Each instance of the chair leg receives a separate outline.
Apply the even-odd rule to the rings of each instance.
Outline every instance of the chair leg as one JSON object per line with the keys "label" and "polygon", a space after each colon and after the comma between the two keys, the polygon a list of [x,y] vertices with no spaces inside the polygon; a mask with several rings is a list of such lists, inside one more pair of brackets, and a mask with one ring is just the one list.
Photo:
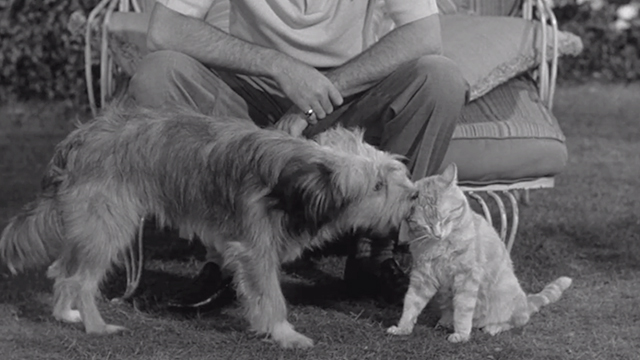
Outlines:
{"label": "chair leg", "polygon": [[[508,252],[510,253],[513,246],[515,240],[515,236],[519,225],[519,206],[516,197],[513,192],[518,192],[516,191],[505,191],[504,193],[509,199],[511,203],[512,214],[512,218],[511,231],[508,239],[506,244]],[[528,189],[525,190],[528,199]]]}
{"label": "chair leg", "polygon": [[[511,252],[519,224],[519,207],[515,192],[518,190],[506,190],[501,192],[489,191],[485,191],[493,200],[496,204],[499,210],[501,222],[498,230],[501,240],[504,241],[508,251]],[[489,210],[489,206],[483,198],[475,192],[469,190],[468,195],[480,204],[482,208],[484,216],[490,224],[493,226],[492,218]],[[503,195],[509,199],[511,207],[511,225],[509,230],[509,218],[507,214],[506,208],[500,194]]]}
{"label": "chair leg", "polygon": [[500,238],[504,241],[506,240],[507,230],[507,217],[504,204],[501,198],[496,192],[492,191],[487,191],[487,193],[495,202],[498,207],[500,216]]}
{"label": "chair leg", "polygon": [[144,266],[143,237],[145,220],[143,216],[140,221],[137,238],[125,254],[124,263],[126,274],[126,279],[127,285],[124,294],[119,298],[112,299],[115,302],[122,302],[131,298],[139,286]]}
{"label": "chair leg", "polygon": [[485,217],[491,226],[493,226],[492,219],[489,209],[485,201],[484,200],[481,196],[474,192],[469,192],[468,195],[481,205],[483,212],[484,217]]}

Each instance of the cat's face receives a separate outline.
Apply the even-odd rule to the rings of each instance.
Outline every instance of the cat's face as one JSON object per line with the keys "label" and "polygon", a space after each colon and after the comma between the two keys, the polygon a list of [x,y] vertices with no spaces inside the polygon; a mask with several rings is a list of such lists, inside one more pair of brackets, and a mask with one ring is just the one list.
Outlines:
{"label": "cat's face", "polygon": [[432,176],[419,180],[416,184],[419,190],[419,198],[414,212],[407,221],[406,228],[407,234],[401,234],[401,241],[415,241],[419,239],[430,240],[440,240],[448,237],[457,222],[464,215],[467,204],[466,198],[461,190],[457,185],[457,169],[454,163],[446,168],[442,174]]}

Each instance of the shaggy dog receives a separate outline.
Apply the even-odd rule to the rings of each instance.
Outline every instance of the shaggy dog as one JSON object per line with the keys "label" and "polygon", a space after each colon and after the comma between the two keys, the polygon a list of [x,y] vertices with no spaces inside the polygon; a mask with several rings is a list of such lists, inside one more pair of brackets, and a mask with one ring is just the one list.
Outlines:
{"label": "shaggy dog", "polygon": [[178,227],[198,236],[209,250],[220,256],[221,265],[229,269],[252,330],[269,336],[283,347],[310,347],[312,340],[296,331],[287,320],[285,303],[278,277],[281,263],[293,260],[304,250],[338,238],[342,234],[358,230],[387,233],[411,213],[418,191],[409,179],[406,167],[394,156],[364,143],[361,132],[338,128],[325,132],[313,141],[293,137],[279,131],[261,129],[248,120],[205,116],[186,110],[111,109],[96,119],[80,126],[58,145],[43,181],[41,196],[10,221],[0,237],[0,255],[12,272],[54,261],[47,274],[55,279],[53,316],[60,321],[83,322],[86,332],[102,334],[117,332],[125,328],[105,323],[94,301],[101,282],[114,263],[120,261],[131,245],[142,217],[155,216],[159,224]]}

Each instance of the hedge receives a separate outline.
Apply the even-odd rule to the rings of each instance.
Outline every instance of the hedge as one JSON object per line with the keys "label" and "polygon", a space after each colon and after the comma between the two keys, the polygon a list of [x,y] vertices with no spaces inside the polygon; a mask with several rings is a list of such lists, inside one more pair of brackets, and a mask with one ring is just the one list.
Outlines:
{"label": "hedge", "polygon": [[[87,15],[99,0],[0,0],[0,103],[13,99],[71,99],[79,103],[86,103],[84,71],[83,39],[81,35],[73,35],[67,28],[68,17],[76,10],[81,10]],[[628,4],[630,0],[592,0],[555,0],[554,9],[561,29],[577,34],[583,39],[584,51],[580,56],[560,59],[559,80],[586,81],[593,79],[622,82],[640,80],[640,22],[637,17],[626,22],[627,29],[616,28],[620,20],[616,12],[623,5]]]}
{"label": "hedge", "polygon": [[87,13],[97,4],[99,0],[0,0],[0,85],[0,103],[16,98],[21,100],[35,98],[42,99],[73,99],[80,102],[86,99],[85,90],[84,71],[83,36],[72,35],[67,29],[67,23],[72,11],[81,10]]}
{"label": "hedge", "polygon": [[[640,19],[637,15],[640,2],[622,1],[605,1],[601,0],[587,1],[568,0],[570,1],[559,1],[554,9],[560,29],[569,31],[581,37],[584,47],[583,53],[576,57],[566,57],[561,59],[559,67],[559,75],[561,80],[585,81],[596,79],[603,81],[622,82],[640,81]],[[625,4],[627,9],[635,7],[636,14],[632,19],[626,20],[620,17]]]}

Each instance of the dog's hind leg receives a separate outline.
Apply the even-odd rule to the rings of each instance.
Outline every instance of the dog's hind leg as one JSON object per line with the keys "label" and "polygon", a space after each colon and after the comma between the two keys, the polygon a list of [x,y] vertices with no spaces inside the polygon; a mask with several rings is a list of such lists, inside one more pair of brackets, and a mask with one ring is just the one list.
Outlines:
{"label": "dog's hind leg", "polygon": [[[73,270],[73,274],[69,277],[61,272],[54,282],[54,305],[53,314],[56,319],[67,322],[76,322],[82,319],[87,333],[98,334],[106,334],[113,333],[126,329],[120,326],[106,324],[101,316],[96,304],[95,298],[98,294],[100,282],[106,273],[110,263],[92,256],[87,256],[87,252],[74,249],[71,254],[60,259],[61,263],[67,270]],[[78,311],[72,310],[72,306],[76,306]]]}
{"label": "dog's hind leg", "polygon": [[313,341],[307,337],[295,331],[293,326],[287,320],[287,311],[279,280],[279,262],[274,250],[269,248],[255,249],[257,248],[246,249],[243,244],[235,243],[225,255],[228,264],[234,273],[234,281],[246,312],[246,317],[252,329],[258,333],[270,335],[272,339],[284,348],[305,348],[313,346]]}
{"label": "dog's hind leg", "polygon": [[[78,196],[64,208],[64,222],[68,246],[63,252],[60,258],[60,275],[56,280],[55,292],[57,300],[55,309],[57,317],[63,317],[70,301],[76,306],[79,311],[87,333],[98,334],[109,334],[124,330],[121,326],[106,324],[101,315],[96,304],[96,299],[100,284],[113,263],[133,241],[139,216],[132,204],[123,199],[117,199],[115,204],[101,195],[91,194],[84,196]],[[79,201],[78,198],[86,201]]]}
{"label": "dog's hind leg", "polygon": [[95,270],[84,274],[79,278],[80,287],[77,300],[79,309],[85,326],[85,331],[90,334],[110,334],[125,330],[126,328],[116,325],[106,324],[102,318],[95,301],[96,294],[97,294],[100,281],[106,272],[106,268],[101,270]]}
{"label": "dog's hind leg", "polygon": [[47,275],[50,278],[55,279],[54,287],[54,298],[53,315],[55,319],[64,322],[74,323],[81,322],[82,318],[80,313],[77,309],[73,309],[75,302],[75,297],[79,290],[73,288],[73,282],[68,279],[64,274],[60,264],[61,260],[57,260],[48,268]]}

